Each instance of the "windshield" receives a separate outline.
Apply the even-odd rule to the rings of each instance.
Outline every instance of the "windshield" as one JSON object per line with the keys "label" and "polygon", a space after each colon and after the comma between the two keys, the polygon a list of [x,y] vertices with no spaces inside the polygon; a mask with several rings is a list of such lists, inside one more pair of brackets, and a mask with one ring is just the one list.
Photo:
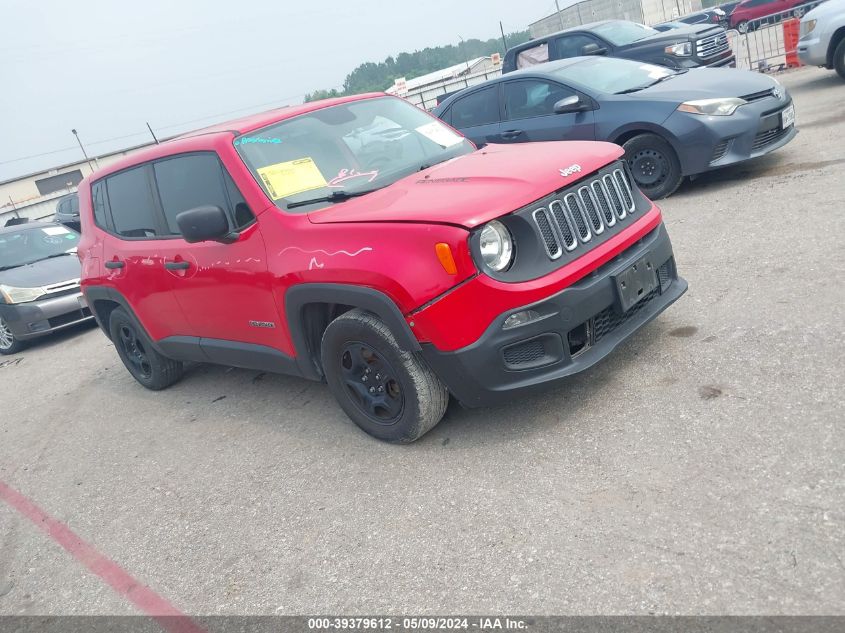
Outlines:
{"label": "windshield", "polygon": [[75,253],[76,248],[79,241],[79,234],[61,225],[47,225],[49,226],[27,227],[23,226],[18,230],[0,232],[0,270],[13,268],[59,255]]}
{"label": "windshield", "polygon": [[439,121],[416,107],[398,98],[382,97],[333,106],[286,120],[268,127],[239,136],[234,141],[235,148],[263,188],[279,208],[293,212],[307,212],[326,202],[340,202],[355,194],[384,187],[413,172],[474,150],[472,144]]}
{"label": "windshield", "polygon": [[617,46],[624,46],[648,37],[658,34],[657,30],[638,23],[622,21],[613,21],[593,27],[591,31],[604,38]]}
{"label": "windshield", "polygon": [[677,73],[669,68],[624,59],[601,57],[590,57],[550,72],[563,83],[571,82],[596,91],[611,94],[618,94],[642,89]]}

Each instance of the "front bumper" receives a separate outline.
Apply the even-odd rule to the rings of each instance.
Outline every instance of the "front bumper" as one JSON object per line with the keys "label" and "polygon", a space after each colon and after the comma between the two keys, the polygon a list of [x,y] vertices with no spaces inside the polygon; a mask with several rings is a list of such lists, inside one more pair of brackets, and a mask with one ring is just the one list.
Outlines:
{"label": "front bumper", "polygon": [[[537,303],[508,311],[497,317],[477,341],[466,347],[450,352],[441,351],[430,344],[423,344],[423,356],[454,396],[466,406],[487,406],[507,402],[514,393],[544,388],[556,381],[591,367],[609,354],[620,344],[683,295],[688,284],[677,275],[671,244],[664,224],[660,225],[617,257],[573,285]],[[617,289],[617,277],[644,259],[653,264],[658,280],[656,288],[623,313]],[[539,313],[541,318],[511,329],[503,329],[504,320],[515,312],[529,308]]]}
{"label": "front bumper", "polygon": [[802,64],[814,66],[826,66],[828,62],[827,56],[829,40],[822,42],[819,37],[809,37],[806,39],[799,40],[797,47],[797,54]]}
{"label": "front bumper", "polygon": [[793,104],[791,98],[784,100],[769,97],[741,106],[732,116],[706,116],[676,111],[665,121],[664,126],[675,135],[677,140],[674,144],[681,162],[683,175],[692,175],[753,159],[779,149],[791,141],[798,134],[795,123],[784,129],[781,125],[782,112]]}
{"label": "front bumper", "polygon": [[71,294],[29,302],[16,304],[0,304],[0,314],[8,325],[16,339],[23,341],[46,335],[93,318],[81,292]]}

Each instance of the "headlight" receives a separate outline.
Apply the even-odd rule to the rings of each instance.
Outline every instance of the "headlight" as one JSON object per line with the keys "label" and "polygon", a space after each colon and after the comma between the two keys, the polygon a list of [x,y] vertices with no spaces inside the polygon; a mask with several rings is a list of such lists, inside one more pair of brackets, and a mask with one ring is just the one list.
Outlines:
{"label": "headlight", "polygon": [[19,288],[0,284],[0,292],[6,304],[13,304],[33,301],[46,294],[46,290],[40,287],[30,288]]}
{"label": "headlight", "polygon": [[498,272],[507,269],[513,258],[513,242],[510,234],[506,227],[499,221],[493,220],[486,225],[481,232],[480,239],[480,251],[484,264],[491,269]]}
{"label": "headlight", "polygon": [[690,56],[692,51],[692,46],[691,42],[683,42],[685,43],[676,44],[665,47],[665,53],[675,56],[681,57],[686,56]]}
{"label": "headlight", "polygon": [[738,107],[747,103],[744,99],[738,98],[719,98],[715,99],[706,99],[690,101],[682,103],[677,109],[681,111],[696,114],[720,116],[728,116],[733,114]]}
{"label": "headlight", "polygon": [[814,29],[818,20],[812,19],[804,21],[800,22],[799,39],[803,38],[810,34]]}

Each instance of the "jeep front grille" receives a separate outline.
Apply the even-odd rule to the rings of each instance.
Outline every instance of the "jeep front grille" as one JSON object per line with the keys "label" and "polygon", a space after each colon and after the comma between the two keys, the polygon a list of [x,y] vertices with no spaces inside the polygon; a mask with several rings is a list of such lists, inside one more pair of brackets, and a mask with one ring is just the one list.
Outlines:
{"label": "jeep front grille", "polygon": [[577,189],[570,190],[559,198],[553,200],[546,206],[533,210],[534,221],[543,240],[548,257],[553,260],[558,258],[566,251],[573,251],[581,244],[588,244],[595,236],[603,234],[606,227],[612,227],[619,221],[624,220],[635,211],[634,197],[628,177],[621,167],[611,172],[582,183]]}

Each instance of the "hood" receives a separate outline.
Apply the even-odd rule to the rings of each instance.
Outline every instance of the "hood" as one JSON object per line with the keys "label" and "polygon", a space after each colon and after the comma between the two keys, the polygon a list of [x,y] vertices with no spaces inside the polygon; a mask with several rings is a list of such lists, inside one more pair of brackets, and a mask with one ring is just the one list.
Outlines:
{"label": "hood", "polygon": [[[458,157],[402,179],[383,189],[309,214],[309,219],[315,223],[352,222],[418,222],[451,224],[471,228],[516,210],[578,180],[622,156],[621,148],[611,143],[579,141],[561,141],[507,145],[488,145],[478,151]],[[561,176],[561,171],[578,165],[581,169],[567,176]]]}
{"label": "hood", "polygon": [[0,284],[23,288],[29,288],[46,286],[80,278],[81,274],[81,265],[75,253],[71,253],[66,256],[56,257],[39,261],[34,263],[6,270],[0,271]]}
{"label": "hood", "polygon": [[841,13],[845,14],[845,0],[828,0],[806,13],[802,20],[803,23],[809,19],[817,19],[828,16]]}
{"label": "hood", "polygon": [[727,68],[695,68],[630,95],[630,96],[671,101],[679,103],[697,99],[728,97],[739,97],[771,89],[777,85],[773,79],[761,73]]}
{"label": "hood", "polygon": [[627,46],[633,47],[637,47],[642,45],[659,44],[667,45],[689,41],[693,41],[700,38],[716,35],[724,29],[720,26],[713,23],[703,23],[696,25],[689,25],[688,27],[673,29],[667,31],[659,32],[654,35],[636,41]]}

